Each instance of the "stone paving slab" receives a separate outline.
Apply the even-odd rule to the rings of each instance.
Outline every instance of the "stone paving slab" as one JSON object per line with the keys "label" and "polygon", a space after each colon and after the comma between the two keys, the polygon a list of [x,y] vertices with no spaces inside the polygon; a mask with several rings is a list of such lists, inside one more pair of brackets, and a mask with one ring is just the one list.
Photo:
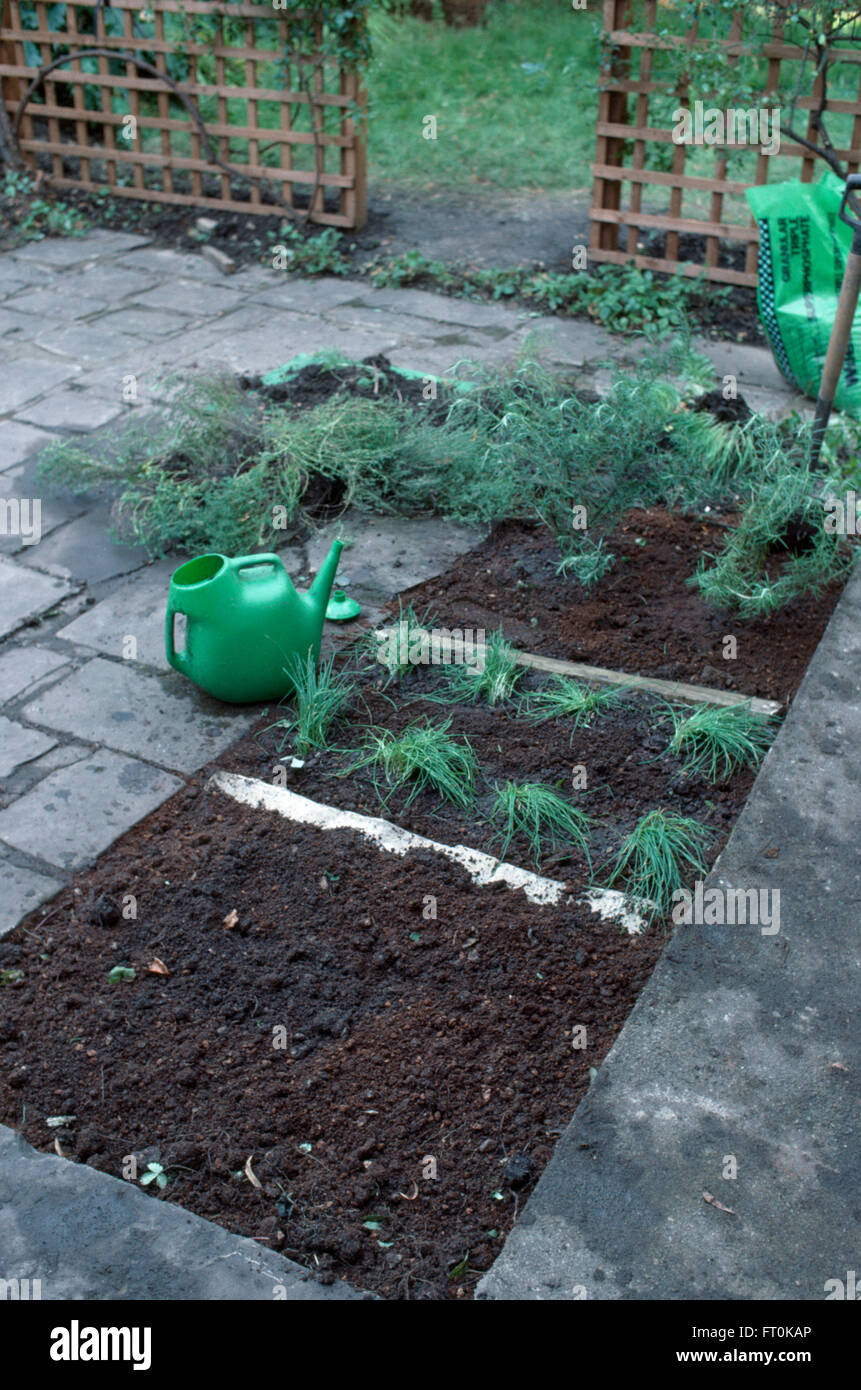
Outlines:
{"label": "stone paving slab", "polygon": [[4,258],[0,262],[0,300],[33,284],[35,280],[45,277],[45,272],[35,270],[31,267],[15,263]]}
{"label": "stone paving slab", "polygon": [[257,708],[226,706],[210,699],[175,671],[166,677],[145,673],[130,663],[121,664],[97,656],[23,708],[20,716],[33,723],[151,761],[172,770],[191,773],[222,752],[247,729],[257,715]]}
{"label": "stone paving slab", "polygon": [[60,570],[66,576],[91,585],[139,570],[148,563],[148,554],[144,547],[119,545],[111,540],[109,508],[103,505],[66,525],[39,544],[19,554],[20,563],[42,569]]}
{"label": "stone paving slab", "polygon": [[3,309],[20,314],[34,315],[64,321],[82,319],[103,311],[108,307],[108,300],[103,297],[93,297],[81,292],[70,293],[65,280],[58,280],[50,287],[32,288],[4,301]]}
{"label": "stone paving slab", "polygon": [[99,428],[123,412],[121,403],[112,404],[93,393],[82,390],[63,390],[53,393],[41,400],[23,407],[18,413],[17,420],[54,430],[86,432]]}
{"label": "stone paving slab", "polygon": [[17,263],[34,262],[37,266],[54,269],[64,268],[85,262],[104,248],[96,243],[94,232],[83,237],[51,238],[29,243],[8,253],[12,260]]}
{"label": "stone paving slab", "polygon": [[118,659],[128,659],[125,653],[127,638],[132,637],[136,645],[136,662],[165,671],[170,670],[165,654],[164,624],[170,577],[181,562],[181,558],[170,558],[138,572],[114,588],[109,595],[58,631],[58,636]]}
{"label": "stone paving slab", "polygon": [[[318,314],[323,314],[336,306],[357,298],[359,294],[366,291],[366,283],[361,280],[329,276],[323,276],[312,279],[289,278],[286,272],[270,269],[265,272],[267,279],[261,282],[259,288],[253,290],[250,297],[257,302],[264,303],[274,308]],[[236,285],[239,276],[230,282]]]}
{"label": "stone paving slab", "polygon": [[59,578],[42,574],[21,566],[4,556],[0,556],[0,638],[11,634],[25,623],[50,609],[65,596],[73,592],[72,586]]}
{"label": "stone paving slab", "polygon": [[455,298],[418,289],[378,289],[370,287],[367,281],[351,281],[357,291],[353,303],[394,310],[434,322],[481,328],[493,327],[515,332],[524,311],[519,306],[506,308],[500,305]]}
{"label": "stone paving slab", "polygon": [[[855,1196],[861,1151],[858,904],[861,897],[858,763],[845,753],[861,740],[861,626],[861,568],[847,585],[773,746],[705,888],[766,893],[768,924],[679,926],[494,1265],[477,1287],[480,1296],[498,1299],[565,1299],[636,1300],[816,1300],[825,1298],[826,1282],[857,1268],[859,1222]],[[738,1162],[735,1180],[725,1178],[727,1155]],[[780,893],[778,930],[773,932],[774,892]],[[719,1210],[704,1194],[715,1196],[730,1212]]]}
{"label": "stone paving slab", "polygon": [[74,376],[80,371],[80,365],[68,362],[62,363],[39,358],[21,358],[13,363],[4,363],[0,369],[0,414],[10,413]]}
{"label": "stone paving slab", "polygon": [[699,338],[694,338],[691,345],[695,350],[704,354],[713,364],[720,379],[725,375],[736,377],[742,393],[747,386],[765,387],[783,394],[795,394],[780,372],[770,351],[763,347]]}
{"label": "stone paving slab", "polygon": [[147,246],[152,238],[147,236],[95,228],[80,236],[60,238],[48,238],[28,243],[7,254],[16,262],[33,262],[37,265],[60,269],[80,264],[97,256],[114,255]]}
{"label": "stone paving slab", "polygon": [[0,336],[12,340],[16,343],[26,341],[35,336],[37,325],[24,313],[16,312],[12,306],[15,301],[6,301],[0,307]]}
{"label": "stone paving slab", "polygon": [[149,308],[141,307],[136,303],[116,310],[105,316],[102,321],[105,327],[110,330],[148,338],[168,335],[179,331],[187,326],[187,319],[180,314]]}
{"label": "stone paving slab", "polygon": [[173,279],[190,278],[223,284],[225,278],[219,270],[200,255],[176,251],[172,249],[148,246],[142,249],[137,249],[118,257],[113,264],[123,269],[152,272],[160,277]]}
{"label": "stone paving slab", "polygon": [[6,703],[69,663],[67,656],[38,646],[5,647],[0,654],[0,705]]}
{"label": "stone paving slab", "polygon": [[[399,337],[441,339],[460,341],[464,335],[460,326],[449,323],[432,324],[429,320],[407,315],[392,309],[345,305],[328,310],[328,322],[353,328],[390,333]],[[469,341],[481,342],[484,337],[495,341],[505,337],[508,330],[489,325],[482,329],[471,329]]]}
{"label": "stone paving slab", "polygon": [[131,371],[141,344],[130,335],[112,331],[103,325],[107,322],[102,319],[96,322],[63,329],[46,331],[39,335],[36,344],[47,352],[72,359],[79,363],[99,363],[105,361],[121,361],[129,364],[127,369]]}
{"label": "stone paving slab", "polygon": [[0,875],[4,888],[0,896],[0,937],[12,930],[19,921],[43,903],[56,895],[63,885],[60,880],[13,864],[0,857]]}
{"label": "stone paving slab", "polygon": [[238,292],[220,285],[204,285],[195,280],[175,279],[135,297],[135,305],[189,315],[195,319],[210,315],[218,314],[240,306],[243,296]]}
{"label": "stone paving slab", "polygon": [[233,333],[209,328],[201,331],[200,346],[189,344],[188,349],[196,366],[225,366],[237,372],[260,373],[282,364],[300,353],[320,351],[327,348],[334,349],[359,359],[380,353],[389,353],[397,344],[397,335],[341,327],[326,320],[315,322],[307,320],[285,324],[283,314],[265,327]]}
{"label": "stone paving slab", "polygon": [[2,420],[0,424],[0,473],[14,467],[51,441],[52,436],[44,431],[14,420]]}
{"label": "stone paving slab", "polygon": [[158,275],[151,271],[141,270],[116,262],[99,261],[78,268],[63,277],[63,287],[73,296],[92,296],[101,297],[112,304],[154,288],[158,282]]}
{"label": "stone paving slab", "polygon": [[80,1164],[34,1150],[9,1128],[0,1125],[0,1248],[4,1256],[3,1277],[40,1280],[42,1300],[207,1301],[339,1301],[370,1298],[339,1281],[327,1287],[313,1280],[302,1267],[250,1239],[238,1236],[169,1202],[148,1196],[140,1187]]}
{"label": "stone paving slab", "polygon": [[90,863],[118,838],[182,787],[182,780],[159,768],[102,748],[85,760],[55,771],[0,813],[0,841],[67,873],[79,869]]}
{"label": "stone paving slab", "polygon": [[350,577],[350,592],[386,599],[398,592],[440,574],[459,556],[479,543],[482,538],[482,532],[435,518],[412,520],[405,529],[402,519],[366,516],[351,508],[338,521],[327,526],[307,544],[309,571],[313,574],[320,568],[334,538],[340,536],[349,542],[342,553],[340,569]]}
{"label": "stone paving slab", "polygon": [[[31,460],[16,468],[8,469],[3,476],[0,494],[6,503],[17,500],[19,504],[18,530],[13,530],[11,522],[7,524],[6,534],[0,533],[0,554],[18,554],[19,559],[30,551],[35,556],[47,536],[60,527],[82,514],[86,508],[86,502],[78,497],[45,495],[45,488],[35,476],[35,461]],[[25,539],[36,532],[37,511],[35,504],[38,500],[38,540]]]}
{"label": "stone paving slab", "polygon": [[0,778],[8,778],[23,764],[34,760],[56,746],[57,739],[38,730],[28,728],[13,721],[0,714]]}

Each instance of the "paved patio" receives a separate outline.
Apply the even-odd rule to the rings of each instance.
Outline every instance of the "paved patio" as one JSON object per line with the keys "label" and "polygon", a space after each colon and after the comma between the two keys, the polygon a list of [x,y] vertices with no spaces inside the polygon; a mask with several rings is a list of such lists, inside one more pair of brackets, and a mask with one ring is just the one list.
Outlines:
{"label": "paved patio", "polygon": [[[41,501],[41,539],[28,545],[26,532],[0,535],[0,847],[6,886],[0,905],[0,933],[6,931],[120,835],[177,790],[183,777],[205,765],[237,737],[258,712],[220,706],[167,668],[161,629],[169,576],[178,560],[149,565],[144,550],[112,544],[104,502],[42,497],[33,481],[34,457],[51,439],[108,428],[125,414],[152,408],[168,371],[224,367],[262,373],[303,352],[332,347],[357,358],[383,352],[397,365],[443,374],[461,357],[496,363],[513,360],[527,343],[549,361],[602,387],[607,361],[637,354],[637,341],[613,337],[588,321],[558,319],[411,290],[377,290],[363,280],[329,277],[304,281],[263,265],[226,277],[202,256],[161,249],[133,235],[98,230],[83,237],[38,241],[0,258],[0,499],[19,503],[22,519],[36,496]],[[344,519],[353,540],[340,569],[371,618],[396,591],[444,569],[476,536],[446,523]],[[720,372],[733,371],[751,404],[779,413],[794,403],[766,350],[703,342]],[[328,547],[326,536],[307,547],[291,546],[283,555],[291,576],[306,584]]]}
{"label": "paved patio", "polygon": [[[409,290],[376,290],[360,279],[296,280],[265,266],[225,277],[203,257],[158,249],[139,237],[100,231],[82,238],[37,242],[0,258],[0,781],[0,936],[236,739],[258,712],[211,702],[166,665],[162,619],[173,560],[150,565],[143,550],[113,545],[103,502],[42,497],[33,482],[34,455],[52,438],[109,428],[126,413],[151,407],[165,371],[215,367],[262,373],[303,352],[332,347],[359,358],[384,351],[394,363],[437,375],[463,357],[494,363],[513,359],[526,344],[601,390],[608,360],[634,356],[640,347],[584,321],[566,321]],[[851,769],[842,752],[856,733],[858,579],[845,597],[716,875],[752,870],[763,845],[779,843],[789,910],[776,965],[769,943],[744,954],[693,929],[667,954],[484,1287],[484,1297],[565,1298],[584,1286],[592,1297],[815,1297],[824,1271],[839,1273],[852,1254],[838,1236],[858,1142],[840,1086],[859,1072],[850,996],[857,961],[849,903],[857,898],[857,874],[851,866]],[[0,1277],[43,1278],[43,1298],[340,1298],[354,1296],[343,1284],[324,1290],[290,1262],[107,1176],[34,1151],[0,1126]],[[394,593],[446,568],[476,534],[435,521],[348,518],[340,576],[373,617]],[[732,373],[751,406],[776,415],[801,403],[784,385],[767,350],[703,341],[719,373]],[[731,1225],[699,1196],[722,1152],[744,1153],[750,1181],[733,1200],[744,1225]],[[329,546],[327,535],[282,552],[291,576],[307,585]],[[40,540],[8,532],[9,502],[42,504]],[[832,934],[823,951],[812,882],[829,894]],[[804,1263],[783,1214],[802,1224],[816,1254]],[[663,1243],[649,1267],[638,1265],[632,1243],[656,1237]],[[831,1129],[811,1145],[805,1136],[821,1114]],[[786,1098],[762,1099],[774,1073]],[[691,1111],[694,1089],[718,1100]],[[804,808],[788,813],[801,779]],[[816,749],[815,765],[800,766],[808,746]],[[624,1144],[611,1142],[619,1127],[632,1131]]]}

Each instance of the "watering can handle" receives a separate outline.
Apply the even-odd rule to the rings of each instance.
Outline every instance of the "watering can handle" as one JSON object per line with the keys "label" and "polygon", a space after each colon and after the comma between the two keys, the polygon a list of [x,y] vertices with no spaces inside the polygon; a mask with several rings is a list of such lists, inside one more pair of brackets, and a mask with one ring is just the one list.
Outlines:
{"label": "watering can handle", "polygon": [[279,556],[273,553],[262,553],[236,557],[228,561],[230,567],[237,572],[243,569],[264,565],[282,566],[282,562]]}
{"label": "watering can handle", "polygon": [[165,623],[165,643],[167,660],[171,666],[185,673],[187,662],[187,650],[176,652],[174,642],[174,618],[176,613],[183,612],[178,605],[174,594],[170,593],[168,599]]}

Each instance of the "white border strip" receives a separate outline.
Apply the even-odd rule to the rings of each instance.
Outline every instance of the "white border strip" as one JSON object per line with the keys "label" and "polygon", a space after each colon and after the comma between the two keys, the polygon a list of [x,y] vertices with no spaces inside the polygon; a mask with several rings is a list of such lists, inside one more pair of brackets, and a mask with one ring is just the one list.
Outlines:
{"label": "white border strip", "polygon": [[[530,901],[540,904],[559,905],[565,898],[566,884],[501,862],[486,854],[463,845],[447,845],[405,830],[382,818],[372,817],[322,804],[282,787],[230,772],[216,772],[206,785],[216,788],[240,804],[275,812],[286,819],[320,828],[353,830],[373,842],[382,850],[402,856],[411,850],[428,850],[439,854],[462,867],[481,886],[500,882],[514,890],[522,890]],[[604,919],[617,917],[628,934],[639,934],[643,928],[643,921],[623,894],[609,890],[591,890],[581,901]]]}

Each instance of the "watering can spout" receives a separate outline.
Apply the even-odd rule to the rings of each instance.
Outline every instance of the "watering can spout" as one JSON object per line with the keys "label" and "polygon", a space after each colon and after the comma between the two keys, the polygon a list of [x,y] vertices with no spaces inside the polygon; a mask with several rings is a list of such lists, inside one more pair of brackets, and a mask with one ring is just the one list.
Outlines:
{"label": "watering can spout", "polygon": [[307,596],[315,612],[319,614],[322,620],[331,593],[343,545],[340,540],[335,540],[324,562],[307,592]]}

